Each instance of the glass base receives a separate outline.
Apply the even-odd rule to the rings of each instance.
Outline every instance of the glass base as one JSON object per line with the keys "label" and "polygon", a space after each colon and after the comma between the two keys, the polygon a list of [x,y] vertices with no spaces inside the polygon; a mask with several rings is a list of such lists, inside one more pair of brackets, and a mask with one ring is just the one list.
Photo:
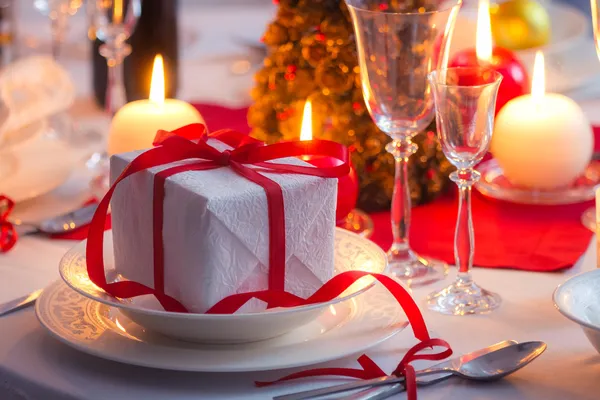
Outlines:
{"label": "glass base", "polygon": [[363,237],[368,238],[372,235],[373,231],[373,223],[370,217],[364,212],[355,208],[354,210],[350,212],[346,218],[340,223],[336,226],[355,233]]}
{"label": "glass base", "polygon": [[432,293],[427,297],[427,303],[429,309],[443,314],[454,315],[481,314],[490,312],[498,307],[501,303],[501,299],[499,295],[481,288],[470,280],[465,281],[460,279],[440,291]]}
{"label": "glass base", "polygon": [[420,257],[413,252],[409,250],[409,257],[399,257],[398,252],[391,249],[387,252],[388,262],[388,266],[386,271],[389,275],[394,276],[409,287],[415,287],[427,285],[438,281],[444,279],[448,271],[448,266],[445,262],[438,260]]}
{"label": "glass base", "polygon": [[593,232],[596,232],[596,211],[595,207],[591,207],[585,211],[584,212],[581,217],[581,221],[584,226]]}

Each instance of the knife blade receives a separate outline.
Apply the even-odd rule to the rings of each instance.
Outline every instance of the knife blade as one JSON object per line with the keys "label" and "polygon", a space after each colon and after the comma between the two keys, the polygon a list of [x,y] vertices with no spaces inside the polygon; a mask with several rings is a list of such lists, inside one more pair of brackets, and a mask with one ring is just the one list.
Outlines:
{"label": "knife blade", "polygon": [[18,310],[22,309],[31,305],[35,302],[42,292],[43,289],[39,289],[29,294],[15,299],[2,304],[0,304],[0,317],[4,316]]}

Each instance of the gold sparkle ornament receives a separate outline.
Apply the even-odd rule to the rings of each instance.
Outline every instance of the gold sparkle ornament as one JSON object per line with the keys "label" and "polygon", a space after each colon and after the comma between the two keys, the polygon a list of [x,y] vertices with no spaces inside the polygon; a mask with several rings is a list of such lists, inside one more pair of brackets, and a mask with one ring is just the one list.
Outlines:
{"label": "gold sparkle ornament", "polygon": [[545,45],[549,42],[551,34],[551,27],[550,18],[544,6],[536,0],[508,0],[508,1],[490,6],[490,13],[493,38],[496,45],[513,50],[522,50],[541,46]]}

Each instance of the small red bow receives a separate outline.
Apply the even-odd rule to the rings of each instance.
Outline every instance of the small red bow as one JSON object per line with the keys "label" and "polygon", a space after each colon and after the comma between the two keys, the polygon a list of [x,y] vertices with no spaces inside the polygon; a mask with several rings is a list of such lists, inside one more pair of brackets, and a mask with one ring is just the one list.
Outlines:
{"label": "small red bow", "polygon": [[10,223],[8,219],[10,215],[14,208],[15,204],[13,200],[4,195],[0,195],[0,252],[6,252],[10,250],[16,243],[18,236],[14,227],[12,223]]}
{"label": "small red bow", "polygon": [[[417,360],[442,360],[452,355],[452,351],[450,346],[446,341],[436,338],[432,338],[423,340],[408,350],[392,374],[393,376],[406,378],[403,383],[407,392],[407,399],[412,400],[417,400],[417,392],[416,373],[414,368],[410,363]],[[344,368],[320,368],[312,369],[291,374],[272,382],[255,382],[256,386],[260,387],[301,378],[328,376],[342,376],[365,380],[380,378],[388,375],[370,358],[363,353],[357,360],[362,369]],[[434,347],[436,345],[445,349],[434,353],[420,353],[425,349]]]}

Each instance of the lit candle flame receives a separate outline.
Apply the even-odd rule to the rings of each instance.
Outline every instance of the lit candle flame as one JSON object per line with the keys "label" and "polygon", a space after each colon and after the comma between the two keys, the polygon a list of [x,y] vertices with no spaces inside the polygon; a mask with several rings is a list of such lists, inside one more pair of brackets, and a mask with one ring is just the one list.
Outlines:
{"label": "lit candle flame", "polygon": [[164,71],[163,60],[162,55],[157,54],[154,60],[149,98],[150,101],[158,105],[164,104],[165,96]]}
{"label": "lit candle flame", "polygon": [[305,140],[312,140],[313,133],[312,132],[312,105],[310,100],[307,100],[304,107],[300,136],[300,140],[304,141]]}
{"label": "lit candle flame", "polygon": [[492,60],[492,41],[491,24],[489,8],[489,0],[479,0],[477,25],[476,32],[476,52],[477,58],[481,64],[490,64]]}
{"label": "lit candle flame", "polygon": [[544,57],[542,51],[537,51],[536,53],[533,71],[531,91],[532,98],[539,103],[544,96],[545,92],[545,72]]}

